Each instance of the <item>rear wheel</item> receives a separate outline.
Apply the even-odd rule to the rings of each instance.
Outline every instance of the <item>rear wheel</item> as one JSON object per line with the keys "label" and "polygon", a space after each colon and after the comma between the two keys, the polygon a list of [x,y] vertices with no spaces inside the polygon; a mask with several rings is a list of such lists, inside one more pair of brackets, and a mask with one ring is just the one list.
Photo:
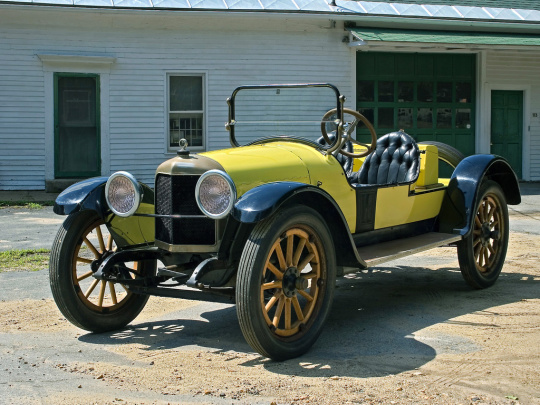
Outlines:
{"label": "rear wheel", "polygon": [[507,206],[504,194],[500,186],[495,181],[484,181],[480,188],[475,214],[474,221],[470,235],[458,243],[458,258],[462,274],[467,283],[474,288],[480,289],[488,287],[494,284],[498,278],[505,260],[509,237],[509,223]]}
{"label": "rear wheel", "polygon": [[321,216],[315,211],[306,207],[297,207],[282,211],[257,225],[252,232],[243,250],[238,272],[236,297],[238,318],[244,336],[253,349],[265,356],[277,360],[283,360],[299,356],[309,350],[320,334],[332,303],[336,273],[335,256],[332,239],[329,231]]}
{"label": "rear wheel", "polygon": [[[64,316],[74,325],[86,330],[94,332],[102,332],[122,328],[134,319],[145,306],[149,296],[133,294],[123,285],[93,278],[92,263],[117,249],[112,237],[103,223],[102,219],[93,211],[81,211],[69,216],[60,228],[53,243],[50,260],[50,283],[53,296],[58,307]],[[126,263],[127,267],[132,268],[132,277],[141,277],[154,274],[156,266],[155,261],[140,261],[142,262]]]}

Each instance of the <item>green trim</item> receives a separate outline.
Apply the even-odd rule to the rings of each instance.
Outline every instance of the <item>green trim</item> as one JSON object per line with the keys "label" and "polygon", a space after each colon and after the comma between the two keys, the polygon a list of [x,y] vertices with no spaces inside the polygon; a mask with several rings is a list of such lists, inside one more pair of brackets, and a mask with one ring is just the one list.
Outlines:
{"label": "green trim", "polygon": [[[64,73],[54,73],[54,156],[55,178],[85,178],[97,176],[101,175],[101,140],[100,87],[100,76],[96,74]],[[95,108],[96,136],[97,141],[96,144],[97,165],[96,170],[90,171],[62,171],[60,168],[59,155],[60,157],[59,138],[60,121],[59,112],[59,96],[58,89],[59,79],[68,77],[83,77],[94,78],[96,86],[95,92],[96,102]]]}
{"label": "green trim", "polygon": [[491,33],[448,31],[424,30],[377,29],[367,28],[352,28],[348,30],[359,40],[367,42],[392,42],[425,43],[457,44],[470,45],[501,45],[524,46],[540,46],[540,35],[533,35],[506,33]]}

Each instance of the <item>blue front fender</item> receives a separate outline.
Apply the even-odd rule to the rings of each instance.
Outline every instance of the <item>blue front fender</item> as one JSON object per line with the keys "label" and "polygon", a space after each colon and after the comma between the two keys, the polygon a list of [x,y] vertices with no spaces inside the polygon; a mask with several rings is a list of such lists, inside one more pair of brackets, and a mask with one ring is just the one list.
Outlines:
{"label": "blue front fender", "polygon": [[[293,182],[277,182],[260,185],[245,193],[234,205],[231,215],[237,221],[244,224],[253,224],[268,218],[281,207],[295,205],[305,205],[319,212],[325,220],[334,242],[338,265],[351,267],[366,268],[366,264],[359,256],[351,234],[344,216],[339,206],[329,194],[317,187],[308,184]],[[243,248],[243,239],[241,243]]]}
{"label": "blue front fender", "polygon": [[55,202],[53,211],[59,215],[67,215],[85,209],[90,209],[98,212],[103,218],[108,209],[105,199],[104,192],[105,184],[109,177],[96,177],[79,182],[69,187],[58,196]]}
{"label": "blue front fender", "polygon": [[232,211],[232,216],[238,221],[244,223],[256,223],[268,217],[274,212],[286,201],[293,196],[304,191],[313,191],[322,194],[327,194],[318,188],[307,184],[295,182],[276,182],[261,185],[250,190],[240,197],[240,198],[235,204]]}
{"label": "blue front fender", "polygon": [[53,209],[56,214],[63,215],[70,215],[85,210],[95,211],[102,219],[113,236],[116,243],[119,248],[152,243],[154,240],[154,231],[155,225],[154,218],[139,216],[136,214],[154,214],[154,191],[149,187],[143,183],[139,182],[143,192],[143,198],[140,206],[135,215],[128,217],[122,217],[114,215],[107,204],[105,196],[105,187],[108,177],[98,177],[81,181],[71,186],[62,192],[57,198]]}

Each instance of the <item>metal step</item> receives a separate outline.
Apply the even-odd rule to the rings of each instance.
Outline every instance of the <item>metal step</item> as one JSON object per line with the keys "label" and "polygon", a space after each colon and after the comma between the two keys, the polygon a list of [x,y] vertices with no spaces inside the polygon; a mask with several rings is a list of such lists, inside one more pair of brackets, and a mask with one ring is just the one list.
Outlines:
{"label": "metal step", "polygon": [[462,235],[433,232],[413,237],[400,239],[369,246],[364,246],[357,249],[360,256],[366,263],[370,267],[428,250],[455,242],[462,239]]}

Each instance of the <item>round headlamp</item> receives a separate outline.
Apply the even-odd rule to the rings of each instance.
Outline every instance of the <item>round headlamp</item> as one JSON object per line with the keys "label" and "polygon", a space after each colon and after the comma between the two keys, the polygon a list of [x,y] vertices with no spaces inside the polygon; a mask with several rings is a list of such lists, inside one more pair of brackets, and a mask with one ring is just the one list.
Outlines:
{"label": "round headlamp", "polygon": [[142,194],[140,186],[136,179],[128,172],[121,171],[115,173],[110,176],[106,184],[105,190],[106,200],[108,205],[115,215],[125,217],[132,216],[138,208],[142,198]]}
{"label": "round headlamp", "polygon": [[236,188],[231,178],[224,172],[220,170],[211,170],[204,173],[199,179],[196,185],[195,194],[197,203],[201,211],[207,216],[214,219],[219,219],[225,217],[231,210],[236,198]]}

